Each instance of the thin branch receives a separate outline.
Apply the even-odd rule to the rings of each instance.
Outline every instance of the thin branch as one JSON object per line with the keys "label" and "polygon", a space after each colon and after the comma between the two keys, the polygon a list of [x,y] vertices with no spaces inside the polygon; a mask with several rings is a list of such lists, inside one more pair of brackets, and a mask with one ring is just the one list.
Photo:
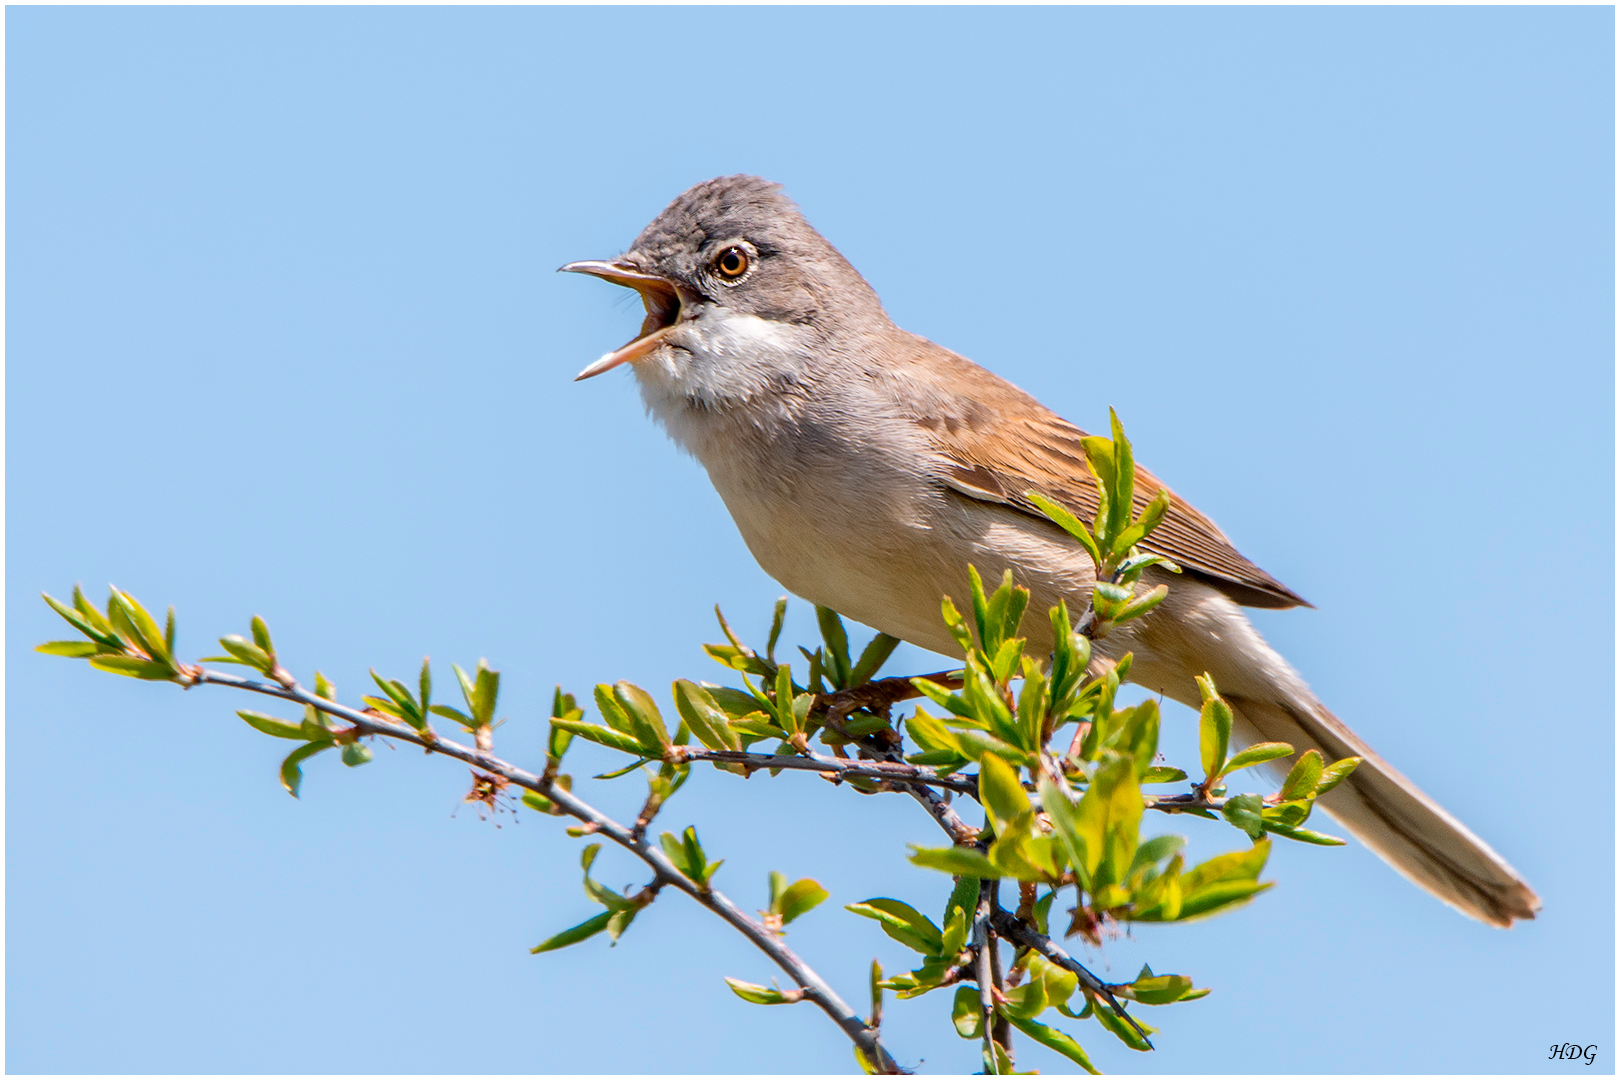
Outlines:
{"label": "thin branch", "polygon": [[1195,794],[1160,796],[1147,795],[1143,797],[1144,809],[1152,809],[1171,814],[1202,811],[1216,813],[1220,813],[1229,800],[1225,797],[1212,798]]}
{"label": "thin branch", "polygon": [[364,734],[382,736],[421,746],[426,750],[459,760],[542,795],[569,815],[592,826],[594,830],[634,854],[653,870],[657,883],[672,886],[684,892],[739,931],[772,960],[803,990],[803,999],[811,1001],[829,1016],[881,1072],[899,1074],[900,1068],[882,1045],[876,1031],[865,1024],[824,980],[776,938],[721,893],[697,885],[680,873],[659,848],[544,777],[534,775],[486,752],[438,737],[428,738],[410,728],[317,696],[289,678],[281,685],[196,667],[185,672],[192,683],[228,686],[307,705],[352,724]]}
{"label": "thin branch", "polygon": [[[989,956],[988,968],[991,982],[997,996],[1003,996],[1006,986],[1001,964],[998,936],[993,933],[988,935],[987,948]],[[1010,1020],[1004,1015],[998,1013],[993,1017],[992,1038],[1006,1053],[1009,1063],[1013,1061],[1013,1052]],[[999,903],[1000,879],[990,879],[981,883],[981,896],[987,898],[988,910],[988,922],[993,930],[995,916],[1003,911]]]}
{"label": "thin branch", "polygon": [[992,969],[989,927],[992,915],[992,905],[988,890],[992,882],[981,882],[979,903],[976,908],[972,930],[972,940],[975,952],[975,972],[980,994],[981,1034],[985,1047],[987,1070],[992,1073],[999,1072],[999,1064],[994,1048],[993,1030],[995,1015],[995,982]]}
{"label": "thin branch", "polygon": [[1005,910],[996,910],[991,917],[991,924],[996,933],[1010,941],[1035,951],[1050,961],[1076,974],[1082,986],[1101,997],[1130,1025],[1151,1049],[1152,1045],[1142,1027],[1129,1015],[1113,993],[1110,987],[1081,964],[1050,938]]}
{"label": "thin branch", "polygon": [[859,686],[816,696],[815,710],[824,710],[832,717],[835,726],[853,712],[863,710],[886,717],[894,704],[924,695],[912,683],[912,678],[921,678],[953,689],[961,687],[961,668],[950,671],[938,672],[913,677],[905,676],[873,680]]}
{"label": "thin branch", "polygon": [[810,752],[794,757],[739,751],[715,750],[687,746],[674,749],[673,753],[683,761],[703,761],[742,764],[751,771],[758,769],[783,769],[831,774],[841,777],[860,777],[894,782],[897,790],[903,785],[921,784],[975,796],[979,787],[975,777],[941,776],[931,768],[898,761],[871,761],[835,758]]}

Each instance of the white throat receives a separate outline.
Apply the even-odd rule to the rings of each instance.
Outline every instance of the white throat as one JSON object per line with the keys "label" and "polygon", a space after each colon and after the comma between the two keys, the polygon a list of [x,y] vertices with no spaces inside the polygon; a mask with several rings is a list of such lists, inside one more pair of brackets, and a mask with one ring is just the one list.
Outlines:
{"label": "white throat", "polygon": [[788,324],[771,321],[710,304],[694,318],[683,322],[667,335],[668,344],[632,365],[647,409],[683,448],[701,457],[703,417],[735,409],[777,411],[790,407],[791,387],[799,383],[813,356],[807,330]]}

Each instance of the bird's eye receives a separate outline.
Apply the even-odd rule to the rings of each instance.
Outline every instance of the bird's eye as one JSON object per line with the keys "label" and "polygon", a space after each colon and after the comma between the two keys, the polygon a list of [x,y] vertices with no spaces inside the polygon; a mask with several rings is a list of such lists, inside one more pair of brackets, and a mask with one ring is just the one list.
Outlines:
{"label": "bird's eye", "polygon": [[739,279],[748,269],[750,264],[747,253],[739,247],[734,246],[726,249],[716,258],[714,266],[722,277],[731,280]]}

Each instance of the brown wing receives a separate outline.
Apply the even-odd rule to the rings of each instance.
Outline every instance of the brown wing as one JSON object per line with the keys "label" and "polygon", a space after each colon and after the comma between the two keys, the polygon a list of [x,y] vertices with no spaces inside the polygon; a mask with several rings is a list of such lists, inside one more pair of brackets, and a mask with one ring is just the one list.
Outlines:
{"label": "brown wing", "polygon": [[[1094,518],[1098,503],[1096,481],[1088,468],[1081,441],[1086,433],[1052,413],[1027,394],[976,365],[925,340],[911,337],[904,362],[890,372],[905,381],[894,385],[899,399],[935,449],[942,482],[963,495],[1004,505],[1045,519],[1024,493],[1033,490],[1060,504],[1088,523]],[[1241,555],[1213,522],[1170,491],[1170,506],[1161,524],[1141,546],[1166,557],[1205,579],[1242,605],[1267,608],[1309,607],[1308,602]],[[1138,464],[1134,500],[1139,511],[1164,485]]]}

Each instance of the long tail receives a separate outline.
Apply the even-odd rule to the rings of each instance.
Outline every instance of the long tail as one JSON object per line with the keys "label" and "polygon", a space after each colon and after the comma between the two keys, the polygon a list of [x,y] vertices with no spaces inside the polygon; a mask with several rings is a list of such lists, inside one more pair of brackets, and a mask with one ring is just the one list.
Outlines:
{"label": "long tail", "polygon": [[1299,753],[1317,748],[1329,762],[1353,755],[1364,760],[1344,783],[1322,797],[1322,807],[1353,835],[1411,881],[1467,915],[1500,927],[1510,927],[1514,919],[1533,919],[1541,903],[1534,891],[1502,857],[1370,748],[1297,683],[1290,687],[1273,686],[1292,700],[1268,701],[1222,693],[1234,708],[1235,737],[1245,741],[1279,741],[1293,744]]}

